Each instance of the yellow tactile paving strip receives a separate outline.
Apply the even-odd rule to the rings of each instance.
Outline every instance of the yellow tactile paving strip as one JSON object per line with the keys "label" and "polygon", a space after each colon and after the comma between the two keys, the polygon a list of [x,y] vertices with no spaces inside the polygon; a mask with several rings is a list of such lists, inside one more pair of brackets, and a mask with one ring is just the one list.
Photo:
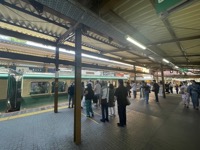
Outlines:
{"label": "yellow tactile paving strip", "polygon": [[[0,122],[5,121],[11,120],[14,119],[26,117],[40,114],[48,112],[54,111],[54,108],[49,108],[51,109],[42,110],[34,112],[24,113],[26,114],[21,114],[13,116],[6,117],[2,118],[0,118]],[[69,107],[67,106],[63,106],[59,107],[59,109],[65,109]],[[89,118],[89,119],[98,124],[99,124],[97,121],[92,118]],[[83,113],[81,113],[82,115],[86,117],[87,116]],[[94,111],[95,114],[99,115],[101,114],[99,114],[95,112]]]}

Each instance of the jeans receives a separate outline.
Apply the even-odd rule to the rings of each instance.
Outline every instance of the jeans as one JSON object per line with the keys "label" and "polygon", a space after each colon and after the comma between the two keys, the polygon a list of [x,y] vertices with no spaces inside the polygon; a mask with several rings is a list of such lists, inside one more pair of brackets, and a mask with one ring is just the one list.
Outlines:
{"label": "jeans", "polygon": [[85,100],[86,112],[87,116],[90,117],[90,112],[92,116],[93,115],[94,115],[92,107],[92,103],[91,100]]}
{"label": "jeans", "polygon": [[103,121],[108,120],[108,103],[104,103],[106,104],[101,104],[102,118],[102,120],[105,120]]}
{"label": "jeans", "polygon": [[149,98],[149,91],[145,91],[145,99],[147,104],[148,104]]}
{"label": "jeans", "polygon": [[74,95],[68,95],[69,97],[69,108],[70,106],[71,100],[72,102],[72,108],[74,104]]}
{"label": "jeans", "polygon": [[192,102],[193,104],[194,109],[195,108],[199,106],[199,98],[198,100],[199,96],[197,92],[192,92],[191,95]]}

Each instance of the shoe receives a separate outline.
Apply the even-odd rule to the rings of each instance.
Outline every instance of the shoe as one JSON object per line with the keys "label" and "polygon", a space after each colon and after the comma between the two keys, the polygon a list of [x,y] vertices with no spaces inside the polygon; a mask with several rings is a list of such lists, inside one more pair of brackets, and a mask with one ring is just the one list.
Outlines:
{"label": "shoe", "polygon": [[196,110],[199,110],[199,108],[196,108]]}
{"label": "shoe", "polygon": [[92,117],[94,117],[94,114],[92,114]]}
{"label": "shoe", "polygon": [[185,107],[188,108],[189,108],[189,106]]}
{"label": "shoe", "polygon": [[67,107],[70,108],[70,107],[71,106]]}
{"label": "shoe", "polygon": [[105,122],[105,120],[104,119],[100,119],[101,122]]}
{"label": "shoe", "polygon": [[109,119],[105,119],[105,121],[109,122]]}
{"label": "shoe", "polygon": [[116,124],[120,127],[124,127],[124,125],[122,125],[119,123]]}

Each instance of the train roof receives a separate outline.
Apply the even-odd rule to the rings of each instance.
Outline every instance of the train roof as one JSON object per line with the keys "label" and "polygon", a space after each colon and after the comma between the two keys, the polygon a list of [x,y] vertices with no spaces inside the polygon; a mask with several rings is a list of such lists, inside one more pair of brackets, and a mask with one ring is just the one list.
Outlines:
{"label": "train roof", "polygon": [[8,78],[9,74],[5,73],[0,73],[0,79],[4,78]]}

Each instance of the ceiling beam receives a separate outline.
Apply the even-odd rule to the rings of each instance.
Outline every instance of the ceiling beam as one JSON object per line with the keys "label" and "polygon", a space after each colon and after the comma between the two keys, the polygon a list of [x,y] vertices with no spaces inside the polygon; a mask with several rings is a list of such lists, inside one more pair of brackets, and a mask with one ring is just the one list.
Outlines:
{"label": "ceiling beam", "polygon": [[[195,54],[197,55],[194,54],[192,55],[187,55],[187,57],[199,57],[200,55],[200,54]],[[173,56],[166,56],[166,58],[170,57],[174,57],[172,58],[177,57],[185,57],[182,55],[175,55]]]}
{"label": "ceiling beam", "polygon": [[164,41],[156,42],[152,43],[148,43],[147,46],[148,47],[157,45],[171,43],[177,42],[180,41],[178,42],[184,41],[193,40],[200,39],[200,35],[196,35],[198,36],[194,36],[182,38],[178,38]]}
{"label": "ceiling beam", "polygon": [[[170,34],[171,35],[173,39],[177,39],[176,33],[174,31],[170,23],[166,17],[163,21],[162,19],[162,21]],[[176,44],[180,50],[187,62],[189,62],[189,60],[187,56],[187,54],[186,54],[184,49],[179,41],[176,41]]]}
{"label": "ceiling beam", "polygon": [[[40,43],[45,45],[54,46],[56,47],[57,44],[56,41],[50,41],[48,40],[35,37],[17,32],[5,29],[0,28],[0,33],[3,35],[5,35],[17,38],[28,41],[32,41],[38,43]],[[141,63],[131,63],[127,61],[125,61],[111,57],[96,53],[88,51],[82,49],[82,53],[83,53],[94,56],[103,58],[112,60],[121,62],[129,64],[134,65],[142,66]],[[59,44],[59,47],[62,48],[70,50],[75,51],[75,48],[71,46],[62,44]]]}
{"label": "ceiling beam", "polygon": [[[31,61],[35,62],[50,63],[54,64],[55,63],[55,59],[51,58],[35,56],[23,54],[14,53],[8,52],[0,51],[0,57],[9,59],[18,60]],[[91,64],[82,63],[82,67],[86,67],[91,68],[107,70],[118,71],[133,73],[133,70],[131,70],[123,69],[119,67],[120,68],[115,68],[104,66],[97,65]],[[74,66],[75,64],[75,63],[70,61],[64,60],[59,60],[59,64]],[[148,73],[138,72],[138,71],[135,73],[148,74],[150,73]]]}

